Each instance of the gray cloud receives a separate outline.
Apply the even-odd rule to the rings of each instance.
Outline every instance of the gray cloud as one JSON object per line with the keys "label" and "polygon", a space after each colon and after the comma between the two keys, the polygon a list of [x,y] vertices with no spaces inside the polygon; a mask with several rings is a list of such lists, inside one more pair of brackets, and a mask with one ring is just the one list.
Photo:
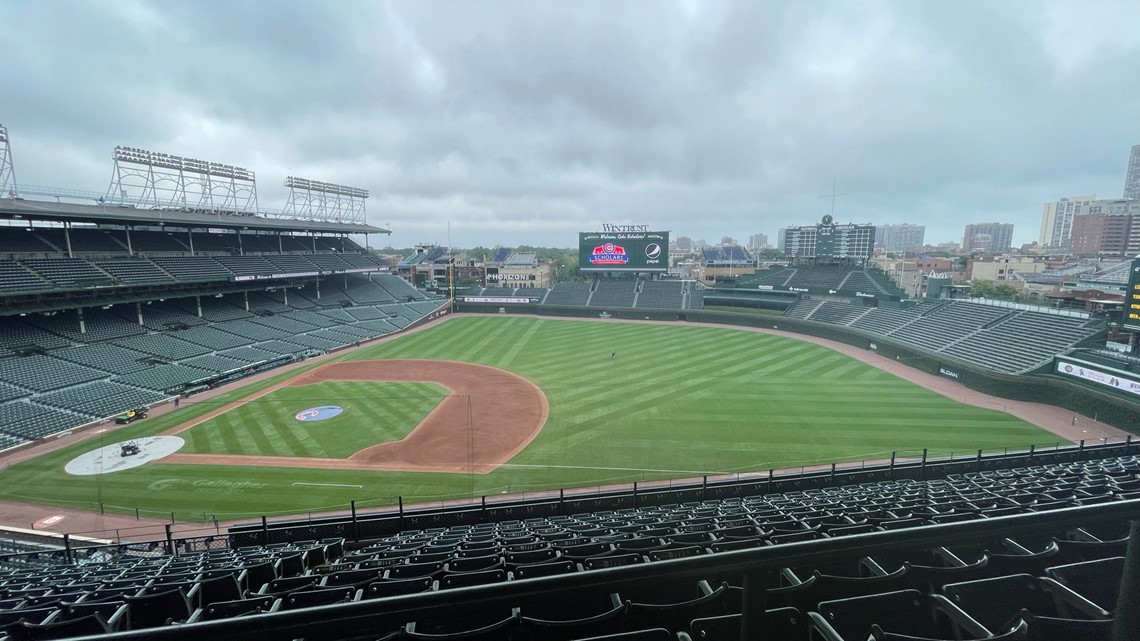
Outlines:
{"label": "gray cloud", "polygon": [[575,244],[574,232],[617,220],[642,222],[712,241],[814,222],[831,204],[820,196],[839,178],[839,220],[925,223],[930,241],[959,239],[964,222],[1015,222],[1018,243],[1036,239],[1042,202],[1076,194],[1120,195],[1128,146],[1139,143],[1140,5],[1130,2],[785,3],[723,2],[450,3],[136,2],[1,3],[0,121],[10,128],[21,183],[105,190],[113,145],[125,144],[241,165],[258,171],[261,203],[280,206],[287,174],[369,187],[371,221],[393,227],[393,245],[444,240],[449,220],[456,244]]}

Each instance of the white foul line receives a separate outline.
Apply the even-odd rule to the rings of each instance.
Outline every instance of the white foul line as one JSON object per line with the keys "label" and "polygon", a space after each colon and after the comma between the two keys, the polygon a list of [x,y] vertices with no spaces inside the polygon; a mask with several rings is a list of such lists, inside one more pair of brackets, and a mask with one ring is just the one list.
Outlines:
{"label": "white foul line", "polygon": [[299,482],[294,482],[291,486],[296,486],[300,485],[307,486],[340,487],[353,488],[362,488],[362,485],[345,484],[325,483]]}

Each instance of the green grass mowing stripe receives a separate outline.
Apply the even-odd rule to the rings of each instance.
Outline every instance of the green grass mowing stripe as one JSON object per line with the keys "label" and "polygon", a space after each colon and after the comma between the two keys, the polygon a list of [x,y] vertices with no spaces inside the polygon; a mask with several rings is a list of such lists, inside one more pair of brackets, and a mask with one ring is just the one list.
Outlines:
{"label": "green grass mowing stripe", "polygon": [[[726,328],[655,326],[529,318],[460,317],[421,332],[352,352],[348,358],[428,357],[499,365],[509,360],[509,368],[537,383],[547,394],[551,409],[546,429],[511,462],[519,465],[475,478],[477,491],[509,487],[546,488],[643,478],[660,473],[636,470],[732,470],[842,459],[906,448],[934,447],[955,451],[1056,442],[1056,438],[1003,413],[967,407],[900,381],[886,373],[808,343]],[[466,493],[467,475],[350,472],[318,470],[254,470],[210,466],[186,477],[213,480],[270,479],[258,493],[206,493],[190,484],[177,490],[139,492],[137,488],[187,466],[155,465],[124,473],[112,492],[178,510],[208,502],[212,508],[255,513],[353,499],[380,504],[399,495],[441,498]],[[60,478],[59,467],[70,456],[54,453],[1,473],[0,496],[43,496],[42,488],[61,488],[59,496],[88,491],[91,484]],[[330,489],[312,494],[289,485],[295,481],[363,485],[359,492],[340,494]],[[405,399],[380,422],[393,422],[416,411],[419,400]],[[360,397],[344,403],[372,415]],[[235,414],[224,433],[236,430],[245,419]],[[360,433],[376,438],[377,427],[360,425]],[[618,360],[608,363],[609,350],[618,349]],[[337,430],[332,444],[352,431]],[[195,434],[187,446],[204,441]]]}

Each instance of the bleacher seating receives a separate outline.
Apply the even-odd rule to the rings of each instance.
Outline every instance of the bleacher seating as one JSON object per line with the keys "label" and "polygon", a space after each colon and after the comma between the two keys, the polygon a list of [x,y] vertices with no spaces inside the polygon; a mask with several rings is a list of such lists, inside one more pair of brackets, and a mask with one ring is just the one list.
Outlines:
{"label": "bleacher seating", "polygon": [[590,298],[591,292],[591,285],[588,283],[566,282],[556,283],[547,296],[545,302],[546,305],[553,305],[582,306],[586,305]]}
{"label": "bleacher seating", "polygon": [[142,371],[116,377],[115,381],[133,386],[161,392],[177,393],[182,391],[187,384],[207,378],[211,372],[206,370],[179,364],[165,364],[154,366]]}
{"label": "bleacher seating", "polygon": [[649,280],[642,282],[641,289],[637,297],[636,307],[641,308],[672,309],[679,309],[683,307],[683,285],[682,281]]}
{"label": "bleacher seating", "polygon": [[176,279],[180,281],[192,282],[197,281],[228,281],[232,277],[232,273],[211,257],[197,256],[173,256],[169,257],[152,257],[153,262]]}
{"label": "bleacher seating", "polygon": [[638,280],[632,279],[610,279],[602,278],[597,281],[589,305],[596,307],[632,307],[635,301]]}
{"label": "bleacher seating", "polygon": [[848,327],[888,338],[910,346],[948,355],[957,359],[1001,372],[1022,373],[1049,363],[1053,356],[1064,351],[1104,330],[1102,321],[960,301],[923,301],[909,309],[873,308],[837,302],[806,300],[797,303],[787,310],[786,316]]}
{"label": "bleacher seating", "polygon": [[0,404],[0,431],[9,438],[0,439],[0,446],[8,447],[14,444],[7,439],[14,439],[20,442],[38,439],[82,423],[86,420],[84,416],[68,411],[44,406],[23,399],[10,401]]}
{"label": "bleacher seating", "polygon": [[135,322],[128,321],[107,310],[96,308],[83,308],[83,326],[81,331],[78,313],[73,309],[49,315],[29,315],[26,320],[30,323],[76,342],[91,342],[116,339],[145,333],[146,329]]}
{"label": "bleacher seating", "polygon": [[102,260],[94,262],[96,266],[113,277],[117,283],[126,284],[161,284],[173,282],[173,278],[165,273],[154,264],[146,260],[140,259],[120,259],[116,260]]}
{"label": "bleacher seating", "polygon": [[292,273],[308,273],[319,271],[319,267],[305,256],[284,254],[285,255],[267,255],[263,258],[273,265],[279,273],[287,274]]}
{"label": "bleacher seating", "polygon": [[[244,361],[230,358],[224,356],[213,354],[209,354],[181,360],[180,364],[190,367],[217,373],[222,373],[246,367],[248,363]],[[264,349],[269,349],[276,352],[269,346],[270,343],[279,343],[279,341],[270,341],[259,345]],[[283,354],[292,352],[277,352]]]}
{"label": "bleacher seating", "polygon": [[[209,321],[214,322],[251,318],[255,315],[245,310],[243,298],[239,295],[226,295],[228,296],[200,298],[201,310],[201,317]],[[189,313],[195,313],[194,303],[187,298],[176,302],[183,304],[183,309]]]}
{"label": "bleacher seating", "polygon": [[41,239],[35,231],[25,227],[6,226],[0,226],[0,253],[11,254],[28,254],[51,253],[60,251]]}
{"label": "bleacher seating", "polygon": [[39,392],[53,390],[85,382],[107,377],[106,374],[97,370],[53,358],[49,356],[36,354],[24,357],[12,357],[0,359],[0,382]]}
{"label": "bleacher seating", "polygon": [[53,284],[16,261],[10,260],[0,260],[0,294],[8,295],[17,293],[43,291],[53,288]]}
{"label": "bleacher seating", "polygon": [[279,355],[270,351],[249,346],[230,349],[219,353],[221,355],[231,359],[239,360],[249,364],[276,359]]}
{"label": "bleacher seating", "polygon": [[[126,252],[125,235],[123,231],[118,231],[82,228],[73,227],[69,231],[71,251],[75,253],[94,253],[105,254]],[[63,251],[67,249],[67,240],[63,229],[57,228],[39,228],[36,233],[40,238]]]}
{"label": "bleacher seating", "polygon": [[181,339],[187,332],[196,330],[187,330],[183,332],[174,333],[170,332],[142,335],[118,341],[113,344],[155,357],[166,362],[171,362],[204,354],[210,352],[209,348]]}
{"label": "bleacher seating", "polygon": [[257,256],[247,256],[219,256],[215,257],[216,261],[236,276],[272,275],[278,271],[276,267],[264,258]]}
{"label": "bleacher seating", "polygon": [[110,416],[129,408],[156,402],[162,399],[163,395],[156,392],[108,381],[99,381],[70,387],[36,397],[36,402],[76,412],[82,412],[93,418]]}
{"label": "bleacher seating", "polygon": [[33,271],[42,277],[54,283],[57,287],[80,288],[91,285],[102,285],[112,283],[112,278],[87,261],[75,258],[61,258],[48,259],[28,259],[21,261],[23,266]]}
{"label": "bleacher seating", "polygon": [[25,348],[48,349],[68,346],[72,343],[64,337],[54,334],[28,323],[19,318],[7,317],[0,325],[0,347],[9,352]]}
{"label": "bleacher seating", "polygon": [[203,326],[170,333],[168,335],[199,346],[205,348],[204,353],[215,350],[221,350],[240,346],[248,344],[248,340],[235,334],[223,331],[213,326]]}
{"label": "bleacher seating", "polygon": [[389,274],[377,274],[372,277],[373,281],[388,292],[396,301],[407,301],[410,299],[416,301],[421,301],[428,300],[428,296],[397,276]]}
{"label": "bleacher seating", "polygon": [[142,370],[151,366],[148,358],[137,351],[129,349],[113,343],[101,343],[88,345],[78,346],[57,350],[50,352],[52,357],[68,361],[113,374],[128,374]]}
{"label": "bleacher seating", "polygon": [[130,232],[130,241],[132,249],[137,252],[152,253],[162,252],[167,253],[180,253],[189,252],[188,239],[187,234],[161,231],[143,231],[135,230]]}
{"label": "bleacher seating", "polygon": [[[274,328],[269,325],[256,322],[252,320],[240,319],[214,325],[223,330],[244,337],[254,342],[288,337],[292,332]],[[263,320],[259,318],[255,320]]]}
{"label": "bleacher seating", "polygon": [[[682,503],[667,501],[673,490],[650,493],[627,507],[512,518],[529,510],[504,508],[501,518],[470,520],[443,511],[434,518],[441,525],[363,540],[292,537],[280,543],[240,543],[263,533],[259,526],[235,536],[233,548],[193,550],[174,545],[177,555],[121,546],[113,559],[73,565],[61,554],[17,550],[0,556],[0,576],[9,597],[0,607],[2,613],[22,611],[51,622],[75,604],[106,602],[115,631],[143,630],[161,640],[165,630],[187,632],[202,622],[345,604],[308,611],[286,623],[279,614],[257,623],[258,633],[290,625],[325,626],[321,639],[436,638],[425,633],[498,641],[539,638],[582,639],[613,633],[613,641],[739,638],[746,594],[743,572],[721,555],[727,552],[878,533],[968,519],[977,521],[1033,513],[1040,526],[976,543],[947,542],[936,547],[870,545],[862,540],[843,558],[820,565],[800,556],[794,567],[783,567],[764,589],[763,634],[775,639],[1095,639],[1111,628],[1116,596],[1124,581],[1123,546],[1128,524],[1056,526],[1047,517],[1056,509],[1132,499],[1140,482],[1140,456],[1096,454],[1049,464],[1007,464],[984,471],[942,474],[926,480],[898,478],[853,484],[830,484],[783,492],[754,493]],[[415,618],[398,613],[417,603],[445,603],[434,592],[470,586],[438,608],[420,607]],[[536,591],[518,590],[488,598],[490,587],[515,581],[531,581]],[[618,569],[591,578],[598,568],[657,567],[651,579]],[[239,629],[215,623],[209,629],[213,638],[237,639]],[[1064,628],[1060,637],[1026,636],[1034,626]],[[378,600],[405,596],[392,611]],[[353,629],[343,632],[327,628],[342,620]],[[315,633],[289,627],[288,632],[307,637]],[[778,549],[764,562],[782,562]],[[303,537],[305,521],[295,521]]]}

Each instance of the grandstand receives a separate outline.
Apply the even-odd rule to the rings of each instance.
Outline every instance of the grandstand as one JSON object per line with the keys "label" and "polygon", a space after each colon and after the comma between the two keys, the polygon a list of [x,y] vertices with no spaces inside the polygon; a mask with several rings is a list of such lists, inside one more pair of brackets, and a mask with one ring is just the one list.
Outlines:
{"label": "grandstand", "polygon": [[0,216],[11,223],[0,228],[0,393],[4,399],[0,446],[10,446],[63,431],[181,393],[190,393],[238,377],[398,331],[437,309],[440,304],[386,271],[387,266],[346,235],[350,233],[377,233],[385,230],[358,224],[249,217],[204,216],[193,213],[2,200]]}
{"label": "grandstand", "polygon": [[831,301],[802,300],[786,311],[788,317],[847,327],[906,345],[997,371],[1016,374],[1029,372],[1051,363],[1055,355],[1104,338],[1105,322],[1081,313],[1060,314],[1027,306],[1013,307],[966,301],[924,301],[908,309],[863,306]]}
{"label": "grandstand", "polygon": [[[640,277],[607,278],[596,276],[590,283],[572,282],[557,283],[540,301],[543,305],[586,307],[605,309],[637,308],[642,309],[700,309],[699,287],[694,282],[677,280],[657,280]],[[481,295],[495,295],[496,290],[487,287]],[[520,295],[536,296],[533,289],[525,289]]]}
{"label": "grandstand", "polygon": [[609,634],[616,639],[697,638],[858,639],[888,633],[926,639],[974,638],[1109,639],[1115,616],[1130,617],[1136,589],[1125,561],[1129,519],[1140,516],[1140,459],[1130,443],[955,461],[918,461],[842,471],[769,475],[757,479],[496,503],[241,526],[224,535],[117,545],[70,541],[61,547],[42,542],[0,554],[6,598],[0,609],[0,626],[13,638],[54,638],[93,633],[107,639],[239,639],[301,638],[326,641],[374,638],[584,639]]}

